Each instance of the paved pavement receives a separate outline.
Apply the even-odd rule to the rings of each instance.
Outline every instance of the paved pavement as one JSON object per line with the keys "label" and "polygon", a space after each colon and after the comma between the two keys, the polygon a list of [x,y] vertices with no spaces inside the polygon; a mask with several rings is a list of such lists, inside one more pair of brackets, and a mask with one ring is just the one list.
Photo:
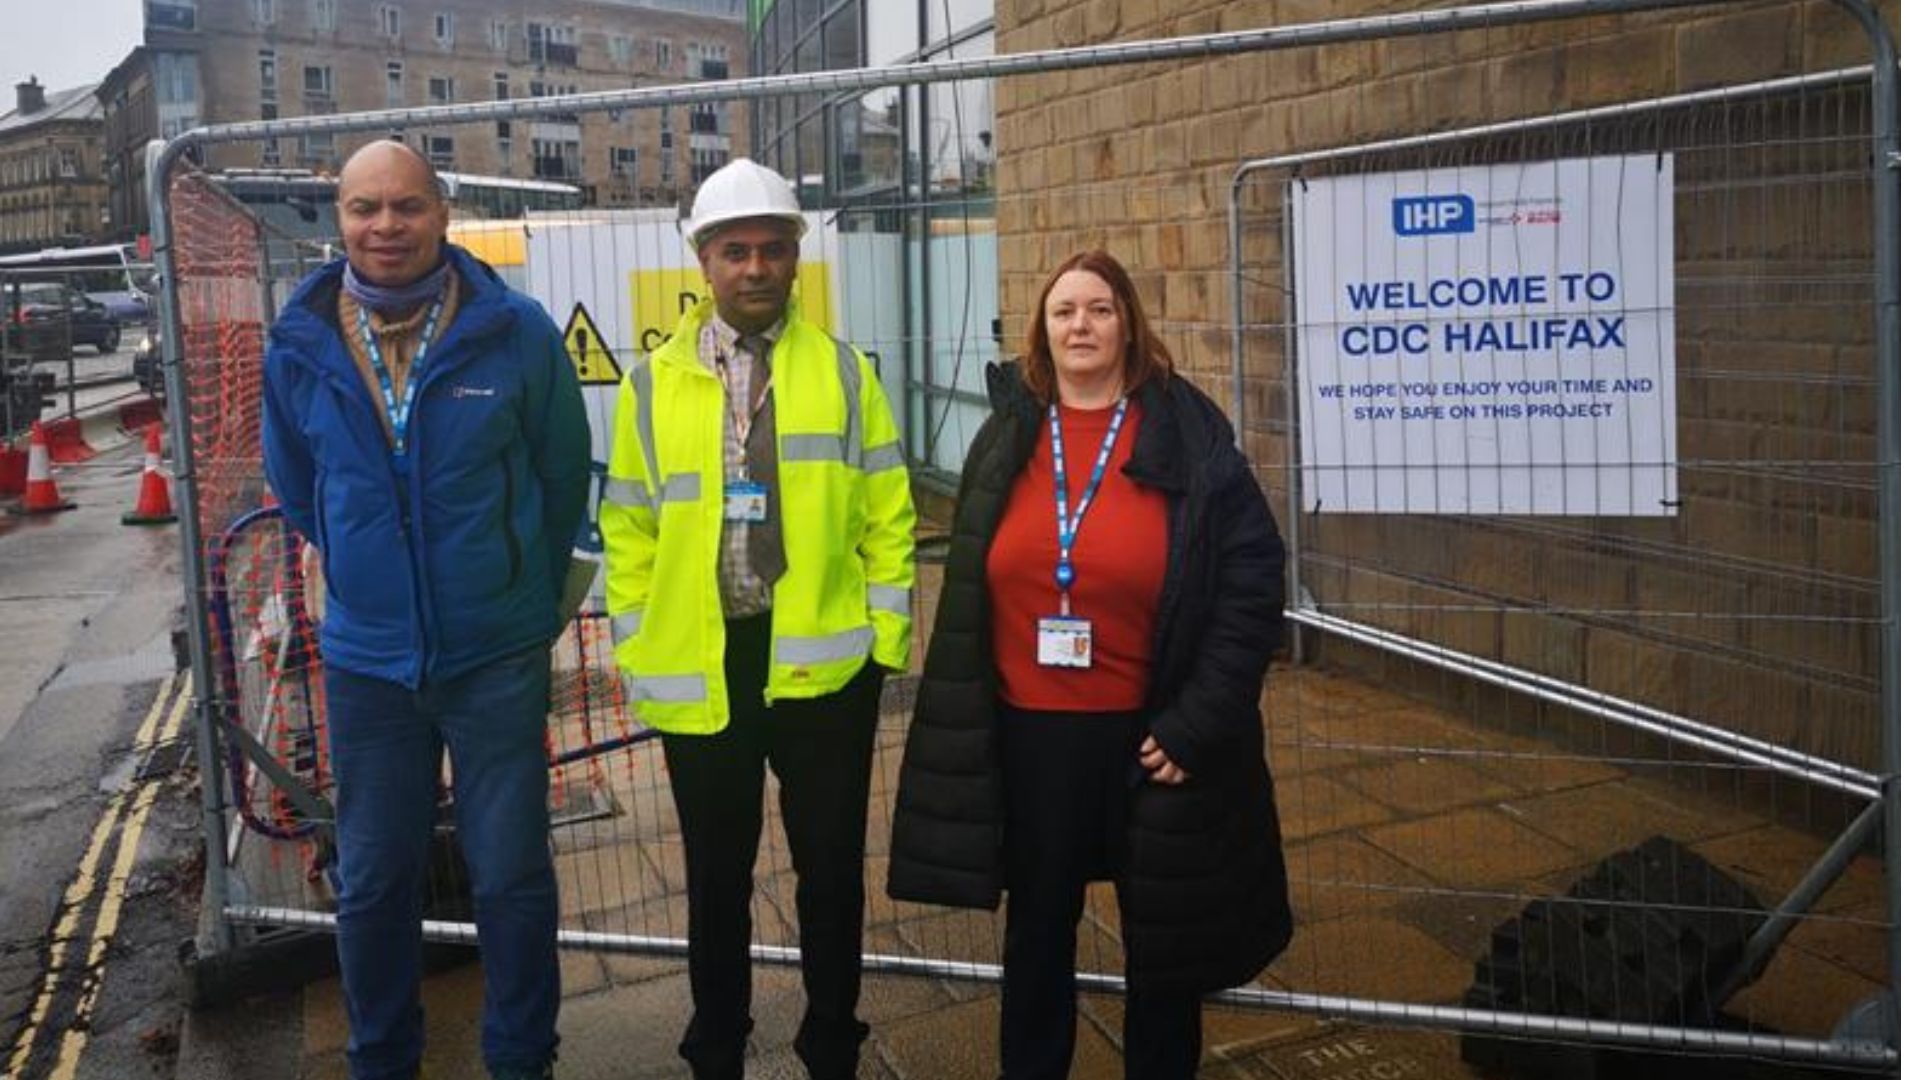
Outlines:
{"label": "paved pavement", "polygon": [[[1492,730],[1349,674],[1298,669],[1275,674],[1266,706],[1301,930],[1291,951],[1258,982],[1266,988],[1440,1005],[1458,1004],[1495,927],[1535,896],[1557,896],[1601,857],[1660,832],[1684,841],[1768,901],[1778,900],[1822,850],[1816,831],[1782,811],[1780,794],[1721,790],[1693,769],[1629,769],[1598,754],[1569,752],[1543,730]],[[566,926],[639,936],[676,937],[684,924],[677,841],[657,756],[644,749],[591,770],[562,772],[558,785],[586,784],[599,794],[570,804],[603,810],[556,831]],[[1736,1029],[1822,1035],[1886,980],[1884,888],[1877,861],[1859,860],[1752,986],[1734,998],[1727,1010]],[[1407,1080],[1498,1075],[1462,1064],[1458,1036],[1324,1021],[1303,1014],[1209,1007],[1203,1076],[1217,1080]],[[565,955],[560,1078],[582,1080],[685,1076],[673,1047],[690,1013],[682,967],[672,957],[576,952]],[[863,1013],[875,1027],[860,1073],[873,1080],[994,1078],[998,1002],[991,986],[897,975],[869,976]],[[325,979],[277,998],[197,1015],[188,1022],[179,1076],[196,1080],[343,1079],[344,1022],[336,983]],[[881,898],[886,812],[904,717],[885,720],[877,762],[868,952],[983,962],[998,960],[998,925],[989,917],[893,904]],[[481,988],[479,968],[465,965],[428,980],[428,1076],[482,1077],[475,1047]],[[788,1047],[804,1002],[794,970],[767,964],[758,970],[751,1078],[804,1076]],[[1121,1076],[1119,1001],[1091,993],[1083,997],[1075,1078]],[[755,921],[763,942],[792,946],[790,876],[778,828],[768,825]],[[1082,969],[1119,971],[1118,929],[1111,888],[1095,886],[1082,936]],[[248,884],[258,903],[324,906],[324,898],[258,872]],[[1738,1063],[1731,1075],[1763,1075],[1758,1067]]]}

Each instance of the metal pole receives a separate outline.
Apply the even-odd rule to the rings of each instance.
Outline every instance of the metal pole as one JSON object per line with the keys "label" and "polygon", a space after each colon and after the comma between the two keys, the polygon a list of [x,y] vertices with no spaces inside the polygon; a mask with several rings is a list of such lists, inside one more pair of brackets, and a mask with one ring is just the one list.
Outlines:
{"label": "metal pole", "polygon": [[1513,691],[1678,742],[1861,798],[1879,798],[1884,782],[1877,776],[1795,750],[1649,708],[1534,673],[1428,643],[1367,624],[1316,612],[1289,611],[1286,618],[1310,627]]}
{"label": "metal pole", "polygon": [[1884,800],[1874,800],[1850,825],[1818,860],[1803,879],[1776,908],[1748,942],[1739,960],[1716,987],[1710,999],[1716,1009],[1742,988],[1764,965],[1813,904],[1843,873],[1859,850],[1871,840],[1875,828],[1883,822],[1885,807]]}
{"label": "metal pole", "polygon": [[[1695,1052],[1762,1054],[1783,1059],[1887,1067],[1898,1065],[1897,1051],[1866,1045],[1787,1036],[1442,1006],[1383,1002],[1346,997],[1242,988],[1209,995],[1206,1000],[1231,1006],[1309,1012],[1323,1016],[1444,1030],[1665,1048]],[[862,968],[878,974],[911,975],[994,984],[1002,978],[1001,965],[937,960],[892,954],[864,954]],[[684,957],[689,949],[686,939],[562,930],[556,938],[563,948]],[[329,913],[259,906],[236,906],[225,913],[233,922],[332,931],[337,918]],[[424,921],[424,939],[459,944],[477,944],[477,927],[470,922]],[[1124,994],[1126,981],[1119,975],[1076,973],[1079,989],[1105,994]],[[801,962],[799,948],[755,944],[751,949],[752,960],[792,966]]]}
{"label": "metal pole", "polygon": [[187,630],[194,686],[195,746],[201,780],[202,825],[206,854],[205,907],[222,915],[203,928],[213,954],[233,948],[232,929],[224,916],[230,893],[224,841],[223,785],[214,714],[215,689],[207,630],[206,599],[196,462],[193,451],[188,379],[184,367],[177,279],[167,187],[172,165],[185,148],[177,138],[173,143],[150,142],[146,148],[148,197],[154,258],[160,286],[157,291],[167,415],[172,444],[175,490],[178,499]]}
{"label": "metal pole", "polygon": [[1834,0],[1859,21],[1873,50],[1873,170],[1876,339],[1878,382],[1877,444],[1879,481],[1878,530],[1881,621],[1880,648],[1883,798],[1886,805],[1884,861],[1889,924],[1889,1032],[1897,1048],[1900,1016],[1900,823],[1901,817],[1900,736],[1900,445],[1900,121],[1900,81],[1898,51],[1878,9],[1867,0]]}
{"label": "metal pole", "polygon": [[541,117],[555,113],[652,108],[808,94],[832,95],[887,87],[994,78],[1117,65],[1214,58],[1248,53],[1486,29],[1584,17],[1733,5],[1740,0],[1515,0],[1447,9],[1393,14],[1260,29],[963,59],[935,60],[824,72],[678,84],[540,98],[528,98],[211,125],[185,132],[168,144],[169,158],[190,146],[315,134],[390,130],[396,127],[446,125]]}

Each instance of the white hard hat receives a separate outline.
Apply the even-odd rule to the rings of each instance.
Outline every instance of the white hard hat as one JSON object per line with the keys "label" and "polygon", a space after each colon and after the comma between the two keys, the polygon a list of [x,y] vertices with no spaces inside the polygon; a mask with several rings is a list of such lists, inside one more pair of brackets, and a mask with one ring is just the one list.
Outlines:
{"label": "white hard hat", "polygon": [[791,221],[801,236],[806,232],[807,224],[791,186],[780,174],[745,158],[736,158],[710,175],[697,190],[684,231],[689,243],[697,249],[704,234],[713,227],[727,222],[760,217],[776,217]]}

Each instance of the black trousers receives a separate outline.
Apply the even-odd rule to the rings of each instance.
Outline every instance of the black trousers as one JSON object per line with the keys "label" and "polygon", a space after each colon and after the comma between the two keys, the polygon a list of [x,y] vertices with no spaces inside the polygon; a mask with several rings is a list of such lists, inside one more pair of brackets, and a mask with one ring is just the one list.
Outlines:
{"label": "black trousers", "polygon": [[[1088,881],[1116,879],[1124,851],[1130,785],[1145,780],[1135,760],[1144,729],[1139,714],[1034,712],[1001,705],[1000,744],[1007,813],[1005,840],[1007,899],[1000,1047],[1002,1080],[1065,1080],[1072,1064],[1076,1031],[1075,965],[1078,927]],[[1157,989],[1127,978],[1124,1030],[1125,1076],[1130,1080],[1190,1080],[1196,1073],[1201,1046],[1201,1002],[1198,994]],[[1119,898],[1123,923],[1129,902],[1124,878],[1120,878]]]}
{"label": "black trousers", "polygon": [[780,813],[797,877],[796,902],[807,1010],[794,1046],[815,1080],[851,1080],[868,1028],[855,1017],[860,990],[864,897],[864,847],[873,749],[882,671],[872,663],[845,688],[823,698],[766,705],[763,696],[771,629],[771,616],[728,621],[725,666],[731,712],[727,728],[711,736],[662,735],[683,840],[689,905],[689,972],[695,1012],[679,1050],[701,1080],[737,1080],[742,1076],[745,1046],[752,1027],[750,951],[753,869],[761,834],[765,769],[770,765],[778,781]]}

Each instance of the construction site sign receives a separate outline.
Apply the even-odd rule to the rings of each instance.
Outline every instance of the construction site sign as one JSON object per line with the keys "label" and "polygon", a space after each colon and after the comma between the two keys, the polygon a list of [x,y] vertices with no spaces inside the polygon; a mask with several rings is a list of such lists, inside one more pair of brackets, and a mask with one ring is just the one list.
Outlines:
{"label": "construction site sign", "polygon": [[1292,236],[1304,505],[1317,512],[1670,516],[1677,511],[1672,168],[1655,154],[1521,164],[1468,166],[1295,181]]}
{"label": "construction site sign", "polygon": [[583,304],[576,303],[562,331],[566,350],[572,360],[582,386],[599,386],[618,385],[622,376],[622,370],[608,345]]}

